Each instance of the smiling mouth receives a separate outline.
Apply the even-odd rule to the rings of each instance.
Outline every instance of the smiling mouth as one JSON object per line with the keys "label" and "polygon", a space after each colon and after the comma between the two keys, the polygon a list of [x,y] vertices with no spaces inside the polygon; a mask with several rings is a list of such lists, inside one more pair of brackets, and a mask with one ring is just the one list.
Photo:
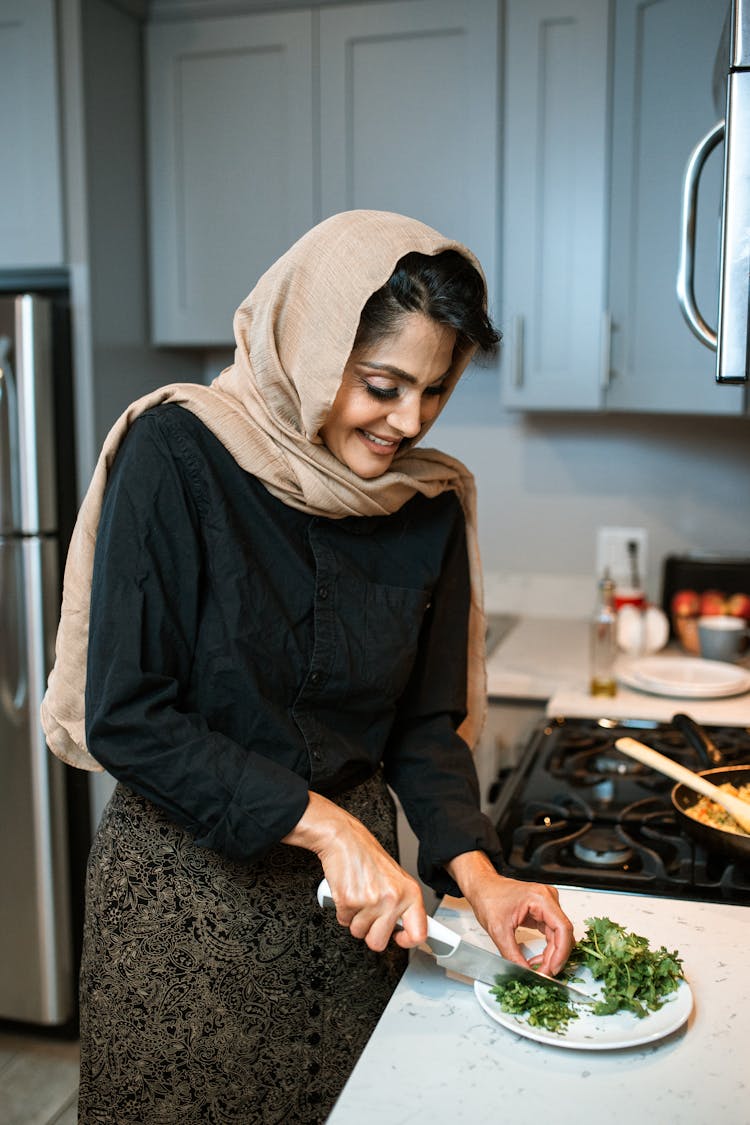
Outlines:
{"label": "smiling mouth", "polygon": [[365,439],[367,443],[375,446],[384,452],[390,452],[395,450],[400,443],[400,439],[385,439],[364,430],[359,430],[358,433]]}

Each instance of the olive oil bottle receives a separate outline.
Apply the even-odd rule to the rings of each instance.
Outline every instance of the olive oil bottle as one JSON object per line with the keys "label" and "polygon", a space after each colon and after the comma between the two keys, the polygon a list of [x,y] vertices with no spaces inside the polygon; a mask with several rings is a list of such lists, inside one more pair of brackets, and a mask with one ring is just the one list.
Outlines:
{"label": "olive oil bottle", "polygon": [[607,570],[599,583],[597,605],[591,622],[590,635],[590,695],[611,697],[616,694],[615,664],[617,653],[615,594],[615,584]]}

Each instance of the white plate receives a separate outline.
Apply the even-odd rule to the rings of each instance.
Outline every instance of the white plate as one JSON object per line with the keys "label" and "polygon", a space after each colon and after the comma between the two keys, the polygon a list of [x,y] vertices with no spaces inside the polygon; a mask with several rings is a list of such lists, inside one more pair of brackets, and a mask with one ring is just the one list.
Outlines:
{"label": "white plate", "polygon": [[653,694],[690,698],[716,698],[740,694],[750,690],[750,674],[746,669],[730,663],[693,658],[648,657],[622,666],[618,670],[618,677],[625,685]]}
{"label": "white plate", "polygon": [[[504,1012],[490,992],[490,986],[476,980],[474,987],[476,997],[484,1011],[494,1020],[512,1032],[538,1042],[563,1048],[589,1050],[606,1050],[635,1047],[662,1039],[682,1026],[692,1012],[693,998],[689,985],[684,980],[660,1009],[640,1019],[631,1013],[622,1012],[607,1016],[597,1016],[584,1008],[579,1008],[579,1018],[571,1022],[565,1032],[557,1033],[529,1025],[523,1016]],[[591,995],[597,995],[598,987],[586,968],[577,972],[581,979],[575,986]]]}

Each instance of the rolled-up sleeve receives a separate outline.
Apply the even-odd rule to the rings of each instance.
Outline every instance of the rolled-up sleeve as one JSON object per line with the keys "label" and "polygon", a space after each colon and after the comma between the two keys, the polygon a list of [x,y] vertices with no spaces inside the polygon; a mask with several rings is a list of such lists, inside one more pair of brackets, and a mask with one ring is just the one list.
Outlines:
{"label": "rolled-up sleeve", "polygon": [[86,694],[87,741],[92,755],[115,777],[162,808],[201,844],[240,859],[258,858],[296,825],[308,803],[307,781],[267,755],[259,754],[210,726],[205,716],[191,708],[188,688],[201,624],[201,600],[206,568],[201,532],[199,468],[176,456],[156,417],[146,414],[135,422],[119,451],[109,480],[97,539],[91,605]]}

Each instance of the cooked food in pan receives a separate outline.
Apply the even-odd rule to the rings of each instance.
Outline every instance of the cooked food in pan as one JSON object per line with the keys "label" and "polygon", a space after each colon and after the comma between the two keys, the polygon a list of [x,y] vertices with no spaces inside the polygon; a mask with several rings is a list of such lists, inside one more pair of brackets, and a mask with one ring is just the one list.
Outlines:
{"label": "cooked food in pan", "polygon": [[[707,797],[700,797],[696,803],[684,809],[685,813],[701,823],[730,832],[746,836],[750,835],[742,829],[736,821],[723,808]],[[750,783],[737,787],[726,783],[717,787],[723,790],[733,794],[750,804]]]}

